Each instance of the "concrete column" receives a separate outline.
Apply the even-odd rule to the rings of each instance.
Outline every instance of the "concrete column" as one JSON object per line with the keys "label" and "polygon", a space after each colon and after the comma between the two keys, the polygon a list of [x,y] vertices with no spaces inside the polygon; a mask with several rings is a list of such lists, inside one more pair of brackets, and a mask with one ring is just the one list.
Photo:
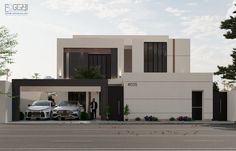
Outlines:
{"label": "concrete column", "polygon": [[132,72],[135,73],[144,73],[144,41],[139,39],[133,39],[132,44],[133,44],[132,51],[133,51],[132,56]]}
{"label": "concrete column", "polygon": [[90,111],[89,102],[89,92],[86,92],[86,107],[85,105],[86,112]]}

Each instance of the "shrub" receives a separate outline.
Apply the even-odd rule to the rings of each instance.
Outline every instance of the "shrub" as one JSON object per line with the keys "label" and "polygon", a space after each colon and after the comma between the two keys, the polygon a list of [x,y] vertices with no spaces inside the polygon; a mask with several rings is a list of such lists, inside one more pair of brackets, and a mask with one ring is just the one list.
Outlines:
{"label": "shrub", "polygon": [[152,117],[152,121],[158,121],[160,120],[156,117]]}
{"label": "shrub", "polygon": [[158,121],[160,120],[156,117],[152,116],[145,116],[144,119],[146,121]]}
{"label": "shrub", "polygon": [[169,118],[169,121],[173,121],[177,120],[173,117]]}
{"label": "shrub", "polygon": [[135,120],[136,121],[141,121],[141,118],[140,117],[136,117]]}
{"label": "shrub", "polygon": [[149,116],[145,116],[144,119],[145,121],[149,121]]}
{"label": "shrub", "polygon": [[81,112],[80,115],[80,120],[89,120],[89,114],[86,112]]}
{"label": "shrub", "polygon": [[23,112],[20,112],[20,120],[24,120],[25,115],[24,114]]}
{"label": "shrub", "polygon": [[192,118],[191,118],[187,116],[180,116],[176,119],[179,121],[192,121]]}
{"label": "shrub", "polygon": [[192,118],[191,117],[187,117],[187,121],[192,121]]}

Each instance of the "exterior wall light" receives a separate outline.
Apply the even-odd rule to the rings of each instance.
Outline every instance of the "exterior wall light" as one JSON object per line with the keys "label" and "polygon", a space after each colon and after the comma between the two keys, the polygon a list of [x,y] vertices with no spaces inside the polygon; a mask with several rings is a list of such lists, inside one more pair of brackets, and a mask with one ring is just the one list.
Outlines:
{"label": "exterior wall light", "polygon": [[122,71],[120,69],[118,74],[119,78],[123,77],[122,76]]}
{"label": "exterior wall light", "polygon": [[62,74],[61,69],[59,69],[58,74],[59,78],[62,78]]}

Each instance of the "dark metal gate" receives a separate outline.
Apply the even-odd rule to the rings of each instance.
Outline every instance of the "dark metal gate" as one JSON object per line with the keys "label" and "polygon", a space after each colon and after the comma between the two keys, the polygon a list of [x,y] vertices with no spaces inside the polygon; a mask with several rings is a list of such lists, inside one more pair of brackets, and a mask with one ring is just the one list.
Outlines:
{"label": "dark metal gate", "polygon": [[218,121],[226,121],[227,119],[227,92],[214,92],[213,95],[213,120]]}
{"label": "dark metal gate", "polygon": [[122,102],[124,102],[123,91],[123,86],[109,86],[108,89],[108,102],[110,115],[109,119],[112,120],[124,121],[123,120],[123,107],[124,103]]}

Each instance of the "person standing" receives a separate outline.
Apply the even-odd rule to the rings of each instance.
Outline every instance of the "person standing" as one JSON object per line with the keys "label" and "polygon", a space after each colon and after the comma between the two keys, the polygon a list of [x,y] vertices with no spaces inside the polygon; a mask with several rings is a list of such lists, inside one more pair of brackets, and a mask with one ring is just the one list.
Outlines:
{"label": "person standing", "polygon": [[96,103],[95,98],[93,98],[91,103],[90,106],[92,113],[92,119],[96,119],[96,115],[97,105],[97,101]]}
{"label": "person standing", "polygon": [[55,101],[51,95],[49,97],[48,95],[48,100],[52,102],[51,105],[53,108],[56,104]]}

